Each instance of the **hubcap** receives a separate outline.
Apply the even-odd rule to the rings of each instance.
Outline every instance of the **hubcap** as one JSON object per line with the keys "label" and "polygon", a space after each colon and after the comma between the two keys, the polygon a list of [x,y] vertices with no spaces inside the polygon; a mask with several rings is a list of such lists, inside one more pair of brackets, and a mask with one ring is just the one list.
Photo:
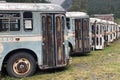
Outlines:
{"label": "hubcap", "polygon": [[19,58],[21,59],[18,59],[14,62],[13,67],[14,72],[19,75],[23,75],[29,72],[30,70],[30,64],[29,60],[24,58]]}

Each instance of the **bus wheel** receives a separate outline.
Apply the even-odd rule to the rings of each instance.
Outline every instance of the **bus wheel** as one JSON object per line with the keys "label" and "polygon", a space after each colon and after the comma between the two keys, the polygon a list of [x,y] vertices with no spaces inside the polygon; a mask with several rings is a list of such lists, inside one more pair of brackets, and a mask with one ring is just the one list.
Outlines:
{"label": "bus wheel", "polygon": [[8,59],[7,64],[7,68],[6,66],[7,71],[10,76],[20,78],[29,76],[33,75],[36,69],[36,62],[34,58],[32,58],[34,57],[29,54],[25,52],[19,52],[21,53],[17,53],[13,55]]}

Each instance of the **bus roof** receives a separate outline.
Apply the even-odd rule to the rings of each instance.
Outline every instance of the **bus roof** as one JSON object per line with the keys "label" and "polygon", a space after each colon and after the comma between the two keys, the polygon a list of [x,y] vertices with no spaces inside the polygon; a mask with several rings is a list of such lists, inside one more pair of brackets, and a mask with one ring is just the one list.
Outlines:
{"label": "bus roof", "polygon": [[109,24],[114,24],[114,22],[112,21],[108,21]]}
{"label": "bus roof", "polygon": [[98,23],[102,23],[102,19],[96,18],[90,18],[90,22],[92,23],[97,22]]}
{"label": "bus roof", "polygon": [[4,2],[6,3],[0,3],[0,11],[7,11],[5,10],[12,11],[19,11],[17,10],[24,11],[66,11],[60,6],[55,4],[47,3],[8,3]]}
{"label": "bus roof", "polygon": [[89,14],[88,16],[87,13],[83,12],[66,12],[66,17],[79,18],[89,18]]}
{"label": "bus roof", "polygon": [[107,24],[109,22],[106,20],[102,20],[102,24],[103,23]]}

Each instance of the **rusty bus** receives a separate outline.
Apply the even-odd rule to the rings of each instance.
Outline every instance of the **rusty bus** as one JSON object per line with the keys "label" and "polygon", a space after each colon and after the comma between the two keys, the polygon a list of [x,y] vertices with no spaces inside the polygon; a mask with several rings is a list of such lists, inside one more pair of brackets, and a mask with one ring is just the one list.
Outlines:
{"label": "rusty bus", "polygon": [[82,12],[66,12],[66,23],[68,30],[68,35],[69,45],[71,49],[71,53],[84,54],[90,52],[91,49],[89,48],[91,47],[90,44],[89,28],[89,15],[86,14],[88,13]]}
{"label": "rusty bus", "polygon": [[37,64],[38,65],[40,69],[44,69],[60,67],[64,67],[68,64],[69,60],[69,49],[70,51],[68,44],[66,28],[66,25],[65,20],[66,22],[65,14],[65,10],[60,6],[53,4],[32,3],[0,3],[0,71],[2,71],[2,68],[5,67],[9,75],[15,77],[19,77],[19,78],[28,76],[33,75],[36,69]]}

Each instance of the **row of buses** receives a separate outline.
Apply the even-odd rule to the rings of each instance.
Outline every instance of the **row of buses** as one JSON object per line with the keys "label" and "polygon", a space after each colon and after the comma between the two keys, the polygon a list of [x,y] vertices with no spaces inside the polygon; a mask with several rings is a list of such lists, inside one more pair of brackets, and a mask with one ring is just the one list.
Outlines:
{"label": "row of buses", "polygon": [[120,26],[116,23],[112,21],[109,21],[96,18],[90,18],[90,43],[91,47],[93,50],[96,49],[103,49],[107,46],[111,44],[110,43],[114,41],[120,37]]}
{"label": "row of buses", "polygon": [[66,23],[68,30],[68,38],[69,46],[71,51],[71,55],[72,53],[77,54],[83,54],[88,53],[92,50],[96,50],[99,49],[97,50],[103,49],[107,46],[112,42],[120,37],[120,25],[119,25],[116,23],[112,21],[105,20],[97,18],[90,18],[88,14],[87,16],[87,13],[83,12],[66,12]]}
{"label": "row of buses", "polygon": [[116,23],[95,18],[89,18],[89,14],[88,16],[87,13],[81,12],[67,12],[60,6],[54,4],[30,3],[8,3],[4,2],[6,3],[0,3],[0,71],[2,71],[5,69],[10,76],[19,78],[33,75],[35,73],[37,65],[40,69],[42,69],[55,68],[68,66],[67,65],[71,60],[70,54],[85,54],[90,52],[92,47],[93,50],[94,49],[103,49],[111,42],[112,42],[119,37],[120,37],[119,28],[119,27]]}
{"label": "row of buses", "polygon": [[83,12],[66,12],[66,23],[68,31],[68,38],[69,46],[72,54],[73,53],[80,54],[84,54],[90,52],[92,50],[103,49],[107,46],[112,42],[120,37],[120,26],[116,23],[112,21],[105,20],[97,18],[90,18],[88,14],[87,16],[87,13]]}

